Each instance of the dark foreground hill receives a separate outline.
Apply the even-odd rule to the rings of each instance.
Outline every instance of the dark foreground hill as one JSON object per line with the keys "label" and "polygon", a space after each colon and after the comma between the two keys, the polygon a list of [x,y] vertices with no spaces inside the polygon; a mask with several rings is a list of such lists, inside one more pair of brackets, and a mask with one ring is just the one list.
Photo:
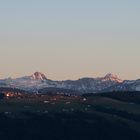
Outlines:
{"label": "dark foreground hill", "polygon": [[76,112],[78,113],[71,114],[63,113],[47,115],[41,115],[29,113],[23,114],[27,117],[29,118],[8,118],[3,115],[0,115],[0,138],[3,140],[119,140],[125,140],[123,139],[130,140],[139,140],[140,138],[140,133],[128,127],[128,125],[121,120],[110,120],[106,119],[95,113],[89,114],[90,113],[86,113]]}
{"label": "dark foreground hill", "polygon": [[12,97],[12,98],[7,97],[0,100],[0,139],[5,140],[140,140],[140,106],[139,102],[140,100],[140,96],[139,92],[114,92],[108,93],[94,95],[74,96],[55,95],[51,96],[47,95],[38,95],[26,96],[23,98]]}

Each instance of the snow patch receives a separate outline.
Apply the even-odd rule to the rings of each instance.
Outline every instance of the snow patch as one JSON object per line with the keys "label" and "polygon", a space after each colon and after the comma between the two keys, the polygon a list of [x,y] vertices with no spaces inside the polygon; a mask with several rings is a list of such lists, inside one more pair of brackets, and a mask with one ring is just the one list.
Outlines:
{"label": "snow patch", "polygon": [[136,87],[136,91],[140,91],[140,85]]}

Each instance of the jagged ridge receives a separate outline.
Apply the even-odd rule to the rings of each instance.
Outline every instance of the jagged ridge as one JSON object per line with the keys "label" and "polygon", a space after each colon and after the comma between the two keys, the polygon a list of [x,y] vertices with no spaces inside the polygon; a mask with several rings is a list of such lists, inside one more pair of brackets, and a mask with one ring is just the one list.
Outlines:
{"label": "jagged ridge", "polygon": [[6,79],[0,80],[0,87],[12,87],[27,90],[37,91],[41,89],[48,88],[53,88],[68,89],[73,91],[77,91],[77,93],[81,92],[82,93],[95,93],[111,91],[140,91],[140,80],[135,80],[131,81],[127,80],[122,80],[117,76],[110,73],[109,73],[103,77],[95,78],[84,78],[76,80],[57,81],[50,80],[46,78],[46,77],[43,73],[39,72],[36,72],[30,76],[26,76],[14,79],[10,78],[11,79]]}

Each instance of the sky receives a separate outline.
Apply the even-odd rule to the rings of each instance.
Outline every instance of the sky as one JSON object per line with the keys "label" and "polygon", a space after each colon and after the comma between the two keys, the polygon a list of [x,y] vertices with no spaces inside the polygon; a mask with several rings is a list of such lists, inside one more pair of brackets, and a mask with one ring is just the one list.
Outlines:
{"label": "sky", "polygon": [[0,3],[0,78],[11,77],[17,77],[25,75],[29,75],[37,71],[43,72],[50,79],[58,80],[73,79],[77,79],[83,77],[98,77],[103,76],[107,73],[113,73],[124,79],[136,79],[140,78],[140,4],[140,0],[115,0],[117,1],[109,0],[1,0]]}

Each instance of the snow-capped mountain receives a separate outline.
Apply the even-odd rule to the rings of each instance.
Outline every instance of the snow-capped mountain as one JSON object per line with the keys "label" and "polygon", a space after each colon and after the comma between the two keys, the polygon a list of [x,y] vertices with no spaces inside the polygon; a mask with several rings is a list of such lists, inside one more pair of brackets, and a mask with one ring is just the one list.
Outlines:
{"label": "snow-capped mountain", "polygon": [[31,77],[31,79],[38,80],[43,80],[41,81],[46,80],[47,80],[46,76],[42,73],[38,72],[35,72]]}
{"label": "snow-capped mountain", "polygon": [[116,86],[116,90],[123,91],[121,90],[128,91],[140,91],[140,79],[138,80],[126,80],[121,84],[118,86]]}
{"label": "snow-capped mountain", "polygon": [[29,76],[26,76],[14,79],[11,78],[0,80],[0,87],[12,87],[29,91],[37,91],[41,89],[51,88],[60,89],[65,89],[75,91],[82,93],[95,93],[111,91],[140,91],[140,80],[122,80],[117,76],[110,73],[104,76],[105,77],[93,78],[83,78],[76,80],[57,81],[55,81],[48,79],[47,78],[44,74],[39,72],[35,72],[35,73]]}
{"label": "snow-capped mountain", "polygon": [[41,88],[50,87],[51,87],[52,84],[53,86],[53,81],[50,80],[46,78],[46,77],[43,73],[37,72],[35,72],[35,73],[29,76],[26,76],[14,79],[10,78],[12,79],[8,79],[2,80],[3,82],[4,83],[10,87],[11,87],[27,90],[36,90]]}
{"label": "snow-capped mountain", "polygon": [[71,80],[65,81],[60,82],[59,85],[60,88],[64,88],[76,90],[80,92],[92,92],[96,93],[97,92],[101,92],[107,88],[108,88],[123,82],[123,81],[119,79],[116,75],[111,74],[107,74],[105,77],[97,78],[83,78],[78,80],[72,81]]}
{"label": "snow-capped mountain", "polygon": [[119,83],[122,83],[124,81],[117,77],[119,76],[116,75],[111,74],[113,73],[108,73],[104,78],[104,80],[109,81],[107,80],[111,81],[115,81]]}

